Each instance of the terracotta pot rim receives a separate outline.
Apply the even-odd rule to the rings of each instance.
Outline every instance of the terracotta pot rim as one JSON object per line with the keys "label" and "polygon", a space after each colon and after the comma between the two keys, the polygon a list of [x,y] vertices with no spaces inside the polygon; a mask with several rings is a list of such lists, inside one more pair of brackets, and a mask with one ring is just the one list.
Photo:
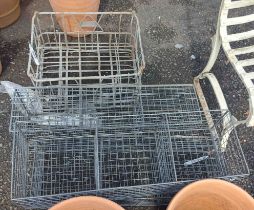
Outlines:
{"label": "terracotta pot rim", "polygon": [[14,12],[20,5],[18,4],[20,4],[20,0],[17,0],[17,2],[15,6],[10,10],[7,11],[7,12],[0,15],[0,18],[6,17],[7,16]]}
{"label": "terracotta pot rim", "polygon": [[100,2],[100,0],[98,0],[90,1],[85,4],[84,5],[84,0],[79,0],[75,2],[75,4],[72,2],[64,0],[57,1],[53,0],[49,0],[51,5],[58,8],[57,10],[61,10],[65,9],[67,11],[72,11],[81,10],[85,8],[85,9],[90,8],[97,8],[99,6]]}
{"label": "terracotta pot rim", "polygon": [[194,182],[188,185],[178,192],[174,197],[168,206],[166,210],[172,210],[172,206],[173,208],[178,202],[184,194],[188,193],[190,191],[195,187],[195,189],[202,186],[214,184],[219,184],[220,186],[222,185],[235,191],[236,191],[247,199],[251,204],[252,201],[254,206],[254,201],[251,195],[250,195],[245,191],[241,188],[236,185],[226,181],[218,179],[204,179],[206,180],[202,180]]}
{"label": "terracotta pot rim", "polygon": [[111,209],[114,210],[125,210],[121,206],[114,202],[105,198],[94,196],[79,196],[81,197],[76,197],[65,200],[57,204],[49,209],[50,210],[59,210],[67,205],[70,205],[76,203],[89,201],[87,202],[93,202],[98,204],[99,207],[101,203],[102,204],[105,204],[112,207]]}

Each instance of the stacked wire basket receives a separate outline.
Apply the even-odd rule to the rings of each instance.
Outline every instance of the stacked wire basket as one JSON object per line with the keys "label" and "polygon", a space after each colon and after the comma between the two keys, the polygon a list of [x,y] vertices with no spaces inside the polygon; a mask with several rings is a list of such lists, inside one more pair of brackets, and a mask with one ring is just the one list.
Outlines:
{"label": "stacked wire basket", "polygon": [[[185,184],[195,180],[206,178],[216,178],[233,179],[247,175],[249,171],[235,130],[225,129],[233,127],[232,117],[227,110],[201,110],[193,85],[142,85],[140,81],[144,63],[138,19],[133,12],[123,13],[97,13],[98,19],[97,23],[82,22],[83,26],[93,24],[96,28],[87,34],[75,32],[76,38],[59,29],[56,19],[65,15],[71,16],[82,15],[71,13],[36,13],[33,20],[31,48],[28,69],[28,74],[33,82],[34,87],[17,90],[14,95],[10,128],[13,139],[12,200],[26,208],[45,209],[64,199],[85,195],[95,195],[105,197],[125,206],[158,205],[165,204]],[[83,13],[86,17],[93,14]]]}

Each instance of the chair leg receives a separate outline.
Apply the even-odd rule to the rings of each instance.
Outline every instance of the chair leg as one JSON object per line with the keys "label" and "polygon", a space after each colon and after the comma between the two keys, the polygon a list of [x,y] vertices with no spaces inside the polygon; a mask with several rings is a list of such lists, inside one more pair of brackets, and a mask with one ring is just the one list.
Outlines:
{"label": "chair leg", "polygon": [[[199,76],[194,78],[194,85],[198,96],[202,107],[204,111],[208,124],[210,128],[213,128],[214,123],[211,116],[208,105],[205,99],[202,89],[200,85],[200,80],[206,78],[208,79],[211,84],[218,103],[221,111],[221,115],[224,116],[223,119],[223,133],[219,134],[222,136],[222,140],[220,144],[221,151],[225,152],[228,143],[228,139],[230,134],[234,127],[233,126],[231,118],[227,115],[225,114],[228,112],[228,108],[224,95],[218,82],[215,76],[211,73],[203,72],[200,78]],[[218,135],[216,130],[212,129],[211,131],[213,136],[215,137]]]}
{"label": "chair leg", "polygon": [[206,66],[202,72],[197,76],[198,79],[202,79],[203,77],[202,75],[205,73],[209,73],[214,65],[217,58],[222,44],[218,28],[216,33],[212,38],[212,49],[209,60]]}

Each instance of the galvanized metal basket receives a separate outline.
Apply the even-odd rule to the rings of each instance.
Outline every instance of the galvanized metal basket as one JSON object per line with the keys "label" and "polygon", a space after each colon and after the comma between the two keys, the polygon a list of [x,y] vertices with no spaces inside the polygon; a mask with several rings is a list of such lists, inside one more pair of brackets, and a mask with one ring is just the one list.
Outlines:
{"label": "galvanized metal basket", "polygon": [[[180,86],[176,85],[144,86],[127,85],[123,86],[52,87],[31,88],[21,93],[16,92],[13,102],[12,121],[14,142],[13,151],[12,200],[28,208],[48,208],[58,201],[75,196],[88,195],[96,195],[106,197],[123,205],[150,205],[165,204],[169,198],[169,192],[173,193],[181,186],[191,181],[206,178],[220,178],[229,179],[246,176],[249,172],[233,123],[230,113],[226,111],[201,111],[193,85]],[[33,112],[33,104],[38,108]],[[233,126],[231,130],[225,129]]]}
{"label": "galvanized metal basket", "polygon": [[[94,84],[108,83],[112,84],[119,83],[136,83],[145,66],[144,57],[141,42],[139,22],[134,12],[99,12],[95,13],[89,12],[84,13],[56,12],[39,12],[34,15],[32,23],[32,28],[30,50],[30,56],[28,66],[28,75],[35,86],[56,85],[71,85]],[[77,26],[68,27],[67,22],[75,23]]]}

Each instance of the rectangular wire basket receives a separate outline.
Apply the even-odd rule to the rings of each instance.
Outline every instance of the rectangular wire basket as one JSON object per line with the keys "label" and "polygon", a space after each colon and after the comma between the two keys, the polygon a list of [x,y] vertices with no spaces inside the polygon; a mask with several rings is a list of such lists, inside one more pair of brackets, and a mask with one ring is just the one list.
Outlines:
{"label": "rectangular wire basket", "polygon": [[[28,208],[48,208],[59,201],[76,196],[87,195],[94,195],[106,197],[120,204],[129,206],[136,205],[156,205],[168,202],[169,192],[173,193],[183,185],[192,181],[207,178],[218,178],[231,179],[248,175],[249,171],[235,130],[224,129],[234,125],[229,112],[215,111],[201,111],[193,86],[189,85],[129,86],[73,87],[55,87],[33,88],[14,93],[12,116],[12,133],[14,138],[13,151],[12,186],[12,200]],[[225,134],[228,138],[226,146],[224,139]]]}
{"label": "rectangular wire basket", "polygon": [[15,92],[12,102],[12,107],[10,129],[11,133],[13,130],[13,126],[16,121],[24,121],[35,120],[39,117],[43,119],[47,123],[56,124],[56,119],[65,119],[70,125],[82,123],[79,119],[86,118],[92,119],[93,117],[104,116],[127,115],[149,113],[167,112],[184,111],[200,111],[199,102],[196,94],[193,85],[134,85],[128,84],[112,86],[110,85],[97,86],[99,85],[91,85],[80,87],[56,87],[58,86],[29,88]]}
{"label": "rectangular wire basket", "polygon": [[143,51],[141,43],[140,30],[138,19],[134,12],[100,12],[94,13],[90,12],[84,13],[56,12],[36,12],[33,18],[30,49],[30,53],[28,67],[28,75],[35,86],[60,85],[74,85],[111,83],[109,84],[122,83],[136,83],[143,70],[145,65]]}

